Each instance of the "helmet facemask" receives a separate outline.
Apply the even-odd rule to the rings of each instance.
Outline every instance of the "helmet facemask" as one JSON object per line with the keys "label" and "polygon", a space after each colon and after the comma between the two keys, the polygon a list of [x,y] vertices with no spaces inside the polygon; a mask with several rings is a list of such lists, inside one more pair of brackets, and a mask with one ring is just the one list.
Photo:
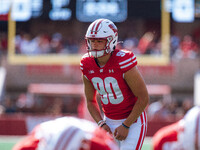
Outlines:
{"label": "helmet facemask", "polygon": [[[97,58],[102,57],[110,53],[111,53],[111,48],[109,47],[111,40],[112,42],[112,37],[110,36],[111,37],[103,38],[86,38],[87,50],[90,57],[92,57]],[[105,43],[105,45],[103,49],[96,49],[92,48],[91,41],[92,40],[103,40],[107,41]]]}

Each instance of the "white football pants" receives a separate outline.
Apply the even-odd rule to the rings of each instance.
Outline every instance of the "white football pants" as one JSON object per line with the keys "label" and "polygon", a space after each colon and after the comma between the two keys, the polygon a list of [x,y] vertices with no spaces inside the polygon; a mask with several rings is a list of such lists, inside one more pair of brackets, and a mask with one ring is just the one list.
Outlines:
{"label": "white football pants", "polygon": [[[137,121],[130,126],[128,135],[126,139],[122,141],[116,140],[120,148],[120,150],[141,150],[147,130],[147,118],[145,110],[140,116],[141,117],[138,117]],[[116,128],[122,124],[126,119],[119,120],[115,120],[105,117],[106,123],[110,128],[113,134],[115,129]]]}

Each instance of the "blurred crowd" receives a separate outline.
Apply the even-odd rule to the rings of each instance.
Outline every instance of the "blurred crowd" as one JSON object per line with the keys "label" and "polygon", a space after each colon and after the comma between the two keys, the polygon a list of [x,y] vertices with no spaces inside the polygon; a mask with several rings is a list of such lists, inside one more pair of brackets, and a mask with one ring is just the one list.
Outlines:
{"label": "blurred crowd", "polygon": [[32,55],[43,54],[55,53],[57,54],[62,53],[69,54],[78,53],[79,49],[79,43],[72,39],[70,39],[64,40],[63,35],[59,33],[56,33],[51,36],[43,34],[33,37],[29,34],[27,33],[23,33],[25,34],[21,34],[17,35],[15,41],[16,45],[15,46],[17,55],[18,54]]}
{"label": "blurred crowd", "polygon": [[147,113],[149,118],[147,119],[152,120],[158,120],[169,121],[182,119],[183,117],[189,109],[193,107],[193,102],[192,98],[185,97],[179,100],[180,99],[170,98],[164,98],[166,97],[162,98],[164,99],[152,100],[147,108]]}
{"label": "blurred crowd", "polygon": [[[37,114],[58,115],[63,115],[67,114],[74,115],[82,115],[79,113],[83,113],[84,107],[82,99],[79,97],[72,97],[68,96],[64,97],[51,97],[47,96],[37,97],[34,98],[29,95],[25,93],[21,93],[18,97],[14,98],[10,97],[11,96],[6,96],[4,101],[1,101],[0,106],[0,114],[15,114],[19,113],[28,114],[33,114],[39,115]],[[149,104],[146,109],[149,121],[153,120],[172,121],[176,121],[183,118],[183,117],[188,110],[193,107],[193,99],[189,97],[176,98],[172,97],[169,95],[165,96],[159,97],[150,97],[150,101]]]}
{"label": "blurred crowd", "polygon": [[40,114],[57,115],[72,114],[77,115],[79,110],[79,106],[81,105],[81,98],[77,97],[73,97],[67,96],[63,97],[55,96],[54,97],[50,96],[38,96],[34,98],[30,95],[25,93],[21,93],[18,97],[5,96],[5,98],[0,104],[0,114],[12,114],[19,113],[30,114],[34,114],[38,115]]}
{"label": "blurred crowd", "polygon": [[[51,35],[47,34],[40,34],[36,36],[33,36],[29,33],[22,32],[16,35],[15,40],[15,46],[16,54],[34,55],[43,54],[81,54],[85,53],[85,39],[79,40],[73,38],[68,38],[60,33],[55,33]],[[117,48],[127,49],[134,52],[137,55],[149,54],[150,55],[161,55],[161,39],[151,31],[147,31],[142,37],[131,36],[119,39],[119,43]],[[170,55],[172,59],[185,58],[196,58],[200,56],[200,47],[199,36],[193,36],[188,34],[181,37],[173,33],[170,38]],[[0,33],[0,53],[7,53],[7,33]]]}

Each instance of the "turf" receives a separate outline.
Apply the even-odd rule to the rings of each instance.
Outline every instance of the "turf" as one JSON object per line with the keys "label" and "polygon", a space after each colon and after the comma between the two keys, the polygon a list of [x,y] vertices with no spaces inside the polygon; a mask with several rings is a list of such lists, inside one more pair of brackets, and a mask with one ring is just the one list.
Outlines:
{"label": "turf", "polygon": [[[22,136],[0,136],[0,150],[12,150],[13,146],[24,137]],[[144,143],[142,149],[143,150],[152,150],[151,143],[151,139],[152,138],[148,137],[146,139],[145,137]]]}
{"label": "turf", "polygon": [[20,140],[24,137],[22,136],[0,136],[0,150],[12,150],[13,146]]}

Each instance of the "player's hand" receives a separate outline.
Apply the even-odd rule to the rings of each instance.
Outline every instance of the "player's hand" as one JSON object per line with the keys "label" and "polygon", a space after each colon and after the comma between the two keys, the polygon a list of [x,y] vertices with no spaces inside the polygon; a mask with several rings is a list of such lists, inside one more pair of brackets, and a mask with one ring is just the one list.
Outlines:
{"label": "player's hand", "polygon": [[112,133],[109,126],[106,124],[101,127],[102,128],[108,132],[108,133],[112,134]]}
{"label": "player's hand", "polygon": [[118,140],[120,141],[125,140],[128,135],[129,129],[126,128],[121,125],[115,129],[114,133],[114,137]]}

